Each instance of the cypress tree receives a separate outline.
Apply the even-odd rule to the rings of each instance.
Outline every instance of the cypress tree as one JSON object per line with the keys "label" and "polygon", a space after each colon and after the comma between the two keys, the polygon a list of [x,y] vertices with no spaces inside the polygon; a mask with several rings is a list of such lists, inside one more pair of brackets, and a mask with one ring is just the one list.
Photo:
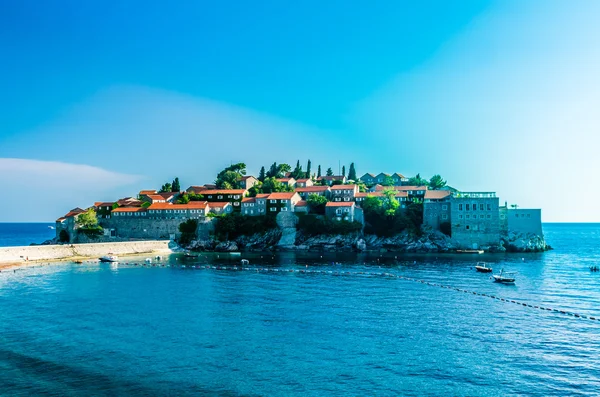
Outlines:
{"label": "cypress tree", "polygon": [[354,163],[351,163],[349,169],[348,175],[348,179],[356,181],[357,179],[357,177]]}
{"label": "cypress tree", "polygon": [[262,182],[264,181],[265,177],[265,168],[266,167],[262,166],[259,173],[258,180]]}
{"label": "cypress tree", "polygon": [[346,174],[346,170],[345,166],[346,165],[342,166],[342,175],[344,178]]}
{"label": "cypress tree", "polygon": [[317,178],[320,178],[322,176],[321,173],[321,167],[322,166],[318,165]]}
{"label": "cypress tree", "polygon": [[307,163],[307,167],[305,175],[305,178],[309,179],[310,177],[311,179],[311,160],[309,159]]}
{"label": "cypress tree", "polygon": [[180,186],[179,178],[177,177],[176,176],[172,183],[171,190],[173,192],[180,192],[181,189]]}
{"label": "cypress tree", "polygon": [[333,176],[333,172],[331,167],[329,167],[326,172],[326,176]]}

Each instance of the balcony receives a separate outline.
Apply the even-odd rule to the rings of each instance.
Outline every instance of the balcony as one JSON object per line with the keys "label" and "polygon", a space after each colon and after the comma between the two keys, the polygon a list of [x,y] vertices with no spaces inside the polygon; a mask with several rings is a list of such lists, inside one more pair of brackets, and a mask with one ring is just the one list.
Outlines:
{"label": "balcony", "polygon": [[496,193],[494,192],[457,192],[453,194],[454,199],[455,198],[496,198]]}

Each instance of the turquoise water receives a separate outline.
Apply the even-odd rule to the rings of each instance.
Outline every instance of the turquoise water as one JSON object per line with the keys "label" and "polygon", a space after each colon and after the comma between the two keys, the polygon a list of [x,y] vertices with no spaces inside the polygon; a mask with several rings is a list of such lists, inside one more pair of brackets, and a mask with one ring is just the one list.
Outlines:
{"label": "turquoise water", "polygon": [[0,223],[0,247],[11,246],[27,246],[33,243],[39,244],[55,237],[54,223]]}
{"label": "turquoise water", "polygon": [[[325,271],[330,273],[265,272],[194,269],[191,265],[235,265],[240,258],[227,255],[204,255],[195,260],[173,255],[168,260],[169,267],[145,267],[122,263],[115,265],[93,263],[53,265],[0,273],[0,395],[274,395],[432,395],[485,396],[528,395],[538,396],[599,395],[600,383],[600,321],[592,321],[391,277],[369,277],[358,272],[384,272],[438,283],[536,305],[570,311],[589,316],[600,317],[600,273],[589,272],[589,265],[600,263],[600,225],[545,225],[547,239],[556,250],[542,254],[486,256],[374,256],[347,254],[331,255],[298,255],[291,253],[249,256],[250,267]],[[499,285],[471,268],[479,260],[519,272],[515,286]]]}

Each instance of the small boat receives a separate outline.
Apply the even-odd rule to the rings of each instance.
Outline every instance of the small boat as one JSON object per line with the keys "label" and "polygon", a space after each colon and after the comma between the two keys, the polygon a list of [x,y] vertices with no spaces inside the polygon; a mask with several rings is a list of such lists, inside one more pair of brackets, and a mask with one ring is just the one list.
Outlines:
{"label": "small boat", "polygon": [[514,274],[516,274],[516,272],[504,272],[503,268],[498,275],[493,275],[494,280],[495,282],[504,283],[514,283],[515,281]]}
{"label": "small boat", "polygon": [[487,273],[489,273],[493,271],[494,270],[490,267],[487,267],[485,262],[478,262],[475,268],[478,272]]}
{"label": "small boat", "polygon": [[106,255],[99,258],[100,262],[109,262],[111,263],[116,262],[118,261],[118,257],[115,255],[108,254],[110,255]]}
{"label": "small boat", "polygon": [[484,252],[484,250],[467,249],[463,250],[462,249],[458,249],[457,248],[456,253],[474,254],[483,254]]}
{"label": "small boat", "polygon": [[77,264],[81,264],[84,262],[80,260],[75,260],[74,263]]}

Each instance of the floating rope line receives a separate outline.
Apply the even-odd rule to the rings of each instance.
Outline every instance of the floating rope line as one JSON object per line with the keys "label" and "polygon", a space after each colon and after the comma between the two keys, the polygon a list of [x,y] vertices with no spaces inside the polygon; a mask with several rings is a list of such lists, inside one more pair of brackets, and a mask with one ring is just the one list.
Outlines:
{"label": "floating rope line", "polygon": [[[164,267],[185,268],[207,270],[242,271],[248,271],[258,273],[289,273],[316,274],[338,276],[356,276],[385,277],[420,283],[426,285],[489,298],[502,302],[508,303],[539,310],[552,312],[577,318],[586,319],[600,322],[600,317],[589,316],[568,311],[530,304],[496,296],[437,283],[387,272],[369,272],[361,271],[357,272],[343,271],[320,270],[300,269],[268,268],[262,267],[228,266],[200,265],[178,265],[152,264],[144,263],[140,266],[151,267]],[[137,262],[130,265],[138,266]]]}

